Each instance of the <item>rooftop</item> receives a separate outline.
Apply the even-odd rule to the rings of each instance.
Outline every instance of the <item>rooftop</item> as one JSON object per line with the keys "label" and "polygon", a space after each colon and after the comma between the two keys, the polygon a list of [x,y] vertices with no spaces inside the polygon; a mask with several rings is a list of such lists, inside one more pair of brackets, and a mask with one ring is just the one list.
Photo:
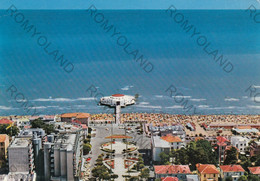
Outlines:
{"label": "rooftop", "polygon": [[244,172],[245,170],[240,166],[242,165],[224,165],[220,166],[220,167],[223,172]]}
{"label": "rooftop", "polygon": [[256,167],[248,167],[248,168],[252,174],[260,175],[260,166]]}
{"label": "rooftop", "polygon": [[114,94],[111,96],[116,97],[123,97],[125,95],[121,94]]}
{"label": "rooftop", "polygon": [[154,147],[161,148],[170,148],[169,142],[166,141],[162,139],[158,136],[153,136],[153,141]]}
{"label": "rooftop", "polygon": [[197,170],[202,174],[219,174],[219,172],[215,166],[216,165],[208,164],[196,164]]}
{"label": "rooftop", "polygon": [[190,169],[188,165],[156,165],[154,166],[155,174],[171,174],[182,173],[189,174],[191,173]]}
{"label": "rooftop", "polygon": [[10,148],[27,147],[29,146],[29,140],[25,138],[15,138],[15,140],[11,143]]}
{"label": "rooftop", "polygon": [[176,142],[182,142],[182,141],[178,136],[174,136],[170,134],[169,134],[165,136],[163,136],[160,138],[166,141],[171,143]]}
{"label": "rooftop", "polygon": [[12,121],[8,119],[4,118],[0,120],[0,124],[13,124],[13,121]]}
{"label": "rooftop", "polygon": [[65,114],[61,114],[61,118],[79,118],[77,119],[82,118],[86,118],[90,117],[90,114],[88,113],[63,113]]}
{"label": "rooftop", "polygon": [[178,178],[176,177],[163,177],[162,176],[161,181],[178,181]]}

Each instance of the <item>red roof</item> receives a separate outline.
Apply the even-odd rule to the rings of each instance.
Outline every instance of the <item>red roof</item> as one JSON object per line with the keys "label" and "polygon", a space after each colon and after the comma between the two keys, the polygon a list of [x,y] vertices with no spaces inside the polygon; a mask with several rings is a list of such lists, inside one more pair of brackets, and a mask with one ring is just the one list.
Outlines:
{"label": "red roof", "polygon": [[13,121],[9,120],[5,118],[4,118],[0,120],[0,124],[13,124]]}
{"label": "red roof", "polygon": [[154,168],[156,174],[169,174],[184,173],[188,174],[191,173],[190,169],[188,165],[155,165]]}
{"label": "red roof", "polygon": [[256,167],[248,167],[248,168],[252,174],[260,175],[260,166]]}
{"label": "red roof", "polygon": [[121,94],[114,94],[111,96],[116,97],[123,97],[125,95]]}
{"label": "red roof", "polygon": [[215,166],[216,165],[208,164],[196,164],[197,170],[202,174],[219,174],[219,172]]}
{"label": "red roof", "polygon": [[162,176],[161,181],[178,181],[178,178],[176,177],[163,177]]}
{"label": "red roof", "polygon": [[220,167],[222,171],[223,169],[223,172],[245,172],[245,170],[240,166],[242,165],[223,165],[221,166]]}
{"label": "red roof", "polygon": [[216,136],[218,137],[216,138],[220,144],[221,143],[229,142],[229,140],[224,137],[220,136]]}
{"label": "red roof", "polygon": [[171,143],[176,142],[182,142],[182,141],[178,136],[174,136],[170,134],[169,134],[165,136],[163,136],[160,138],[166,141]]}

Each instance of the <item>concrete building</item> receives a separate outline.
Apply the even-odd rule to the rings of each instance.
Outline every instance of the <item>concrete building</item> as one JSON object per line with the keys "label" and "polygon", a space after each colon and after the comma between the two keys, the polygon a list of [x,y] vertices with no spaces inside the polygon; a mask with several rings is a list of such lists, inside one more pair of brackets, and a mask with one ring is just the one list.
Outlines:
{"label": "concrete building", "polygon": [[149,124],[149,129],[152,135],[156,136],[157,135],[161,136],[165,136],[169,134],[172,134],[174,136],[178,136],[183,140],[185,140],[186,132],[185,134],[184,127],[181,125],[175,125],[165,126],[167,125],[163,126],[153,126],[153,124]]}
{"label": "concrete building", "polygon": [[10,172],[7,174],[0,175],[0,180],[3,181],[36,181],[36,175],[35,173],[31,174],[18,172]]}
{"label": "concrete building", "polygon": [[31,141],[25,138],[15,138],[14,141],[11,142],[11,144],[8,149],[8,158],[9,168],[9,172],[22,172],[30,174],[33,174],[34,170],[34,163],[33,150]]}
{"label": "concrete building", "polygon": [[224,181],[227,177],[232,177],[232,179],[233,181],[237,181],[239,178],[240,177],[243,175],[244,175],[245,170],[240,166],[242,165],[222,165],[221,167],[220,165],[221,177]]}
{"label": "concrete building", "polygon": [[0,134],[0,166],[1,164],[1,163],[5,162],[5,161],[7,157],[7,149],[9,145],[9,136],[6,134]]}
{"label": "concrete building", "polygon": [[250,146],[248,144],[250,140],[248,138],[240,136],[232,136],[231,139],[231,144],[237,148],[238,148],[239,152],[244,152],[246,151],[246,147]]}
{"label": "concrete building", "polygon": [[79,180],[81,164],[80,161],[82,154],[82,143],[83,145],[82,134],[83,134],[81,130],[76,131],[78,132],[73,133],[61,134],[57,136],[54,142],[48,142],[44,144],[44,166],[45,180],[51,180],[56,181],[65,180],[69,181],[74,180]]}

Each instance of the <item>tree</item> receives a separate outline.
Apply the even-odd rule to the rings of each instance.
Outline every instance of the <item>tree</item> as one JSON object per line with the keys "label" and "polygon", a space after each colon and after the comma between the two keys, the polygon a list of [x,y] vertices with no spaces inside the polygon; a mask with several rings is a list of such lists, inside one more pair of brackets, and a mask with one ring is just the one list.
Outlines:
{"label": "tree", "polygon": [[4,125],[0,125],[0,133],[3,134],[7,134],[9,137],[18,135],[19,131],[19,128],[15,126],[11,126],[7,124],[2,124]]}
{"label": "tree", "polygon": [[103,179],[105,180],[109,180],[111,177],[107,168],[108,167],[106,167],[103,165],[99,166],[101,165],[94,167],[92,171],[92,175],[95,177],[99,178],[99,180]]}
{"label": "tree", "polygon": [[230,176],[229,176],[224,180],[227,181],[233,181],[232,177]]}
{"label": "tree", "polygon": [[186,149],[185,148],[181,148],[181,149],[174,151],[172,151],[171,155],[170,153],[170,157],[173,157],[175,161],[173,162],[176,164],[184,165],[189,164],[189,157]]}
{"label": "tree", "polygon": [[260,181],[260,178],[256,175],[252,175],[251,173],[248,177],[248,180],[253,181]]}
{"label": "tree", "polygon": [[150,172],[148,168],[144,168],[141,170],[140,177],[143,178],[148,178],[150,174],[149,175]]}
{"label": "tree", "polygon": [[161,164],[164,165],[166,165],[169,161],[169,154],[164,153],[166,152],[161,152],[159,155]]}
{"label": "tree", "polygon": [[236,148],[235,147],[231,147],[231,149],[227,150],[226,155],[226,157],[224,161],[224,165],[228,165],[237,163],[237,155],[238,153]]}
{"label": "tree", "polygon": [[50,124],[51,125],[44,123],[44,121],[40,119],[37,119],[31,122],[32,128],[41,128],[45,130],[46,134],[50,134],[54,132],[55,128],[54,130],[54,125]]}
{"label": "tree", "polygon": [[92,146],[90,145],[92,144],[87,143],[85,144],[83,144],[83,155],[87,155],[90,151]]}
{"label": "tree", "polygon": [[245,169],[244,170],[248,171],[248,167],[252,166],[252,164],[250,160],[249,159],[244,162],[241,162],[241,166]]}
{"label": "tree", "polygon": [[247,177],[244,175],[243,175],[237,180],[240,181],[247,181]]}
{"label": "tree", "polygon": [[256,157],[255,166],[260,166],[260,152]]}

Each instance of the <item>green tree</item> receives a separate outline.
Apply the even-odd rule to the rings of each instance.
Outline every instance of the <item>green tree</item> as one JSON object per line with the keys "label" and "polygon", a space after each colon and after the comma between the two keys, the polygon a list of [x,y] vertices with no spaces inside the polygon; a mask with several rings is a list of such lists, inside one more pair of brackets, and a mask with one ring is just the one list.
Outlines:
{"label": "green tree", "polygon": [[18,135],[19,131],[19,128],[16,126],[11,126],[7,124],[2,124],[4,125],[0,125],[0,133],[3,134],[7,134],[9,137]]}
{"label": "green tree", "polygon": [[260,178],[256,175],[252,175],[251,173],[248,177],[248,180],[253,181],[260,181]]}
{"label": "green tree", "polygon": [[191,163],[191,169],[193,170],[197,167],[195,166],[197,163],[208,164],[216,164],[217,162],[217,155],[213,148],[212,147],[209,141],[205,140],[201,140],[194,142],[194,141],[189,143],[189,144],[187,147],[187,153],[189,157],[189,163]]}
{"label": "green tree", "polygon": [[54,132],[55,131],[54,126],[55,125],[49,124],[44,123],[44,121],[40,119],[37,119],[31,122],[32,129],[33,128],[41,128],[45,130],[46,134],[50,134]]}
{"label": "green tree", "polygon": [[141,170],[140,177],[143,178],[148,178],[149,176],[149,172],[150,172],[148,168],[144,168]]}
{"label": "green tree", "polygon": [[237,163],[237,155],[238,153],[236,148],[235,147],[231,147],[231,149],[227,150],[226,155],[226,157],[224,161],[224,165],[228,165]]}
{"label": "green tree", "polygon": [[232,177],[230,176],[229,176],[224,180],[227,181],[233,181]]}
{"label": "green tree", "polygon": [[237,180],[240,181],[247,181],[247,177],[244,175],[243,175]]}
{"label": "green tree", "polygon": [[166,165],[169,161],[169,154],[164,153],[166,152],[161,152],[159,155],[161,164],[164,165]]}
{"label": "green tree", "polygon": [[255,166],[260,166],[260,152],[256,157]]}
{"label": "green tree", "polygon": [[83,144],[83,155],[87,155],[90,151],[92,146],[90,145],[92,144],[87,143],[85,144]]}
{"label": "green tree", "polygon": [[249,159],[244,162],[241,162],[241,166],[245,169],[244,170],[248,171],[248,167],[252,166],[252,164],[250,160]]}
{"label": "green tree", "polygon": [[181,149],[174,151],[172,151],[172,155],[171,153],[170,157],[173,157],[175,161],[173,162],[176,164],[184,165],[189,164],[189,158],[187,150],[185,148],[181,148]]}

